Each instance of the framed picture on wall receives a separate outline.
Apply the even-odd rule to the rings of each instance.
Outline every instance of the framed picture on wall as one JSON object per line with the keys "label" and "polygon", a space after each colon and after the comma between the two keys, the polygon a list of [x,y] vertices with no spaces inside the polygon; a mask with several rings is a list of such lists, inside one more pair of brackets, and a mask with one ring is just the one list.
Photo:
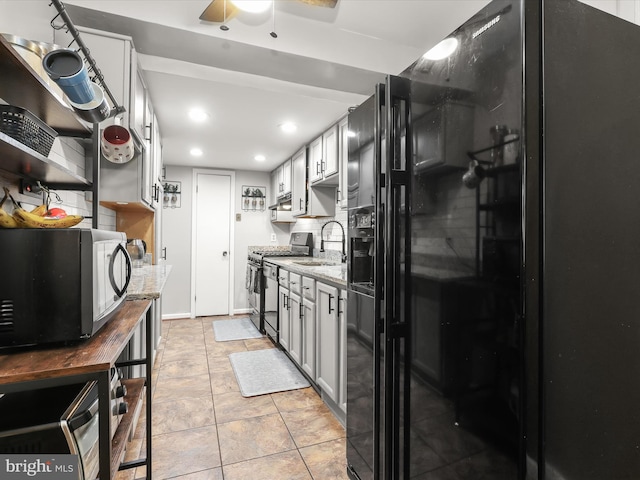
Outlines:
{"label": "framed picture on wall", "polygon": [[242,210],[247,211],[264,211],[266,207],[266,186],[251,186],[243,185],[242,190]]}
{"label": "framed picture on wall", "polygon": [[165,181],[163,184],[163,208],[181,208],[181,181]]}

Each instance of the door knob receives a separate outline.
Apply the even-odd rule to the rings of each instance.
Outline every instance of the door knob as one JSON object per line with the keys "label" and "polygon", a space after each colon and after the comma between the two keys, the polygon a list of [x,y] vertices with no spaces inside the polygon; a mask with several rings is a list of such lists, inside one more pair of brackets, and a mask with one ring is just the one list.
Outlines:
{"label": "door knob", "polygon": [[228,252],[227,251],[223,251],[223,256],[227,256],[228,254]]}

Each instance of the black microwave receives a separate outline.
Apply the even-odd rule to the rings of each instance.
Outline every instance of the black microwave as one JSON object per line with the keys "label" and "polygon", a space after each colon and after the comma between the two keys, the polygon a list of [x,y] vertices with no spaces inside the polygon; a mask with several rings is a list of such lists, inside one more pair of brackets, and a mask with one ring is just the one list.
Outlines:
{"label": "black microwave", "polygon": [[72,228],[68,229],[13,229],[0,231],[0,250],[3,255],[3,273],[0,277],[0,348],[19,347],[55,343],[68,343],[91,337],[114,315],[124,300],[131,275],[131,261],[126,249],[126,235],[121,232]]}

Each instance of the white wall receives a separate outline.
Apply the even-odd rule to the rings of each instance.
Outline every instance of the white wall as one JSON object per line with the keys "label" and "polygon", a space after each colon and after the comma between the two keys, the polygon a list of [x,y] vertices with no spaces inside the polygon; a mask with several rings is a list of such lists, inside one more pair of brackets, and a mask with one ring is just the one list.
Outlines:
{"label": "white wall", "polygon": [[[181,318],[190,316],[192,290],[191,277],[192,201],[193,188],[192,181],[193,169],[189,167],[179,167],[168,165],[166,169],[166,181],[182,181],[182,191],[181,208],[163,210],[163,241],[167,251],[166,263],[172,266],[172,272],[163,291],[163,318]],[[234,278],[233,293],[233,312],[240,313],[245,312],[248,307],[245,290],[245,276],[247,255],[249,246],[288,244],[290,227],[280,227],[271,224],[268,210],[260,211],[242,211],[242,186],[263,186],[268,188],[270,175],[266,172],[235,171],[236,183],[235,187],[236,195],[232,202],[234,215],[231,226],[234,230],[233,265]],[[224,280],[212,278],[212,289],[216,283]],[[271,234],[276,234],[277,242],[271,242]],[[239,213],[240,219],[235,219]]]}

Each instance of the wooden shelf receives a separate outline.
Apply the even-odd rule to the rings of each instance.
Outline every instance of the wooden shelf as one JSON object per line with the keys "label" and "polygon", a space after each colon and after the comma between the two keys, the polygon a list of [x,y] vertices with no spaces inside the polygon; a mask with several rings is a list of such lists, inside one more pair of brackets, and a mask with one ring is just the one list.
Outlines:
{"label": "wooden shelf", "polygon": [[143,403],[143,397],[145,382],[145,378],[135,378],[133,379],[123,380],[121,384],[126,385],[127,393],[124,399],[128,406],[128,412],[123,416],[113,437],[112,442],[112,450],[111,469],[112,475],[118,471],[124,455],[131,429],[135,427],[134,422],[139,404]]}
{"label": "wooden shelf", "polygon": [[151,306],[150,301],[125,301],[120,309],[112,319],[108,322],[92,337],[87,340],[70,345],[38,348],[28,348],[15,351],[0,352],[0,386],[32,381],[57,379],[74,375],[85,374],[95,374],[105,371],[109,371],[110,367],[115,364],[121,352],[126,346],[136,327],[143,319],[146,312]]}
{"label": "wooden shelf", "polygon": [[92,185],[91,182],[60,165],[1,132],[0,133],[0,157],[2,161],[0,164],[0,169],[14,175],[32,180],[38,180],[48,186],[63,185],[68,186],[73,186],[79,190],[90,190]]}
{"label": "wooden shelf", "polygon": [[87,138],[91,133],[92,129],[78,118],[70,107],[59,100],[46,83],[4,38],[0,35],[0,72],[2,72],[2,78],[0,82],[0,97],[9,104],[25,108],[31,112],[63,136],[77,136]]}

